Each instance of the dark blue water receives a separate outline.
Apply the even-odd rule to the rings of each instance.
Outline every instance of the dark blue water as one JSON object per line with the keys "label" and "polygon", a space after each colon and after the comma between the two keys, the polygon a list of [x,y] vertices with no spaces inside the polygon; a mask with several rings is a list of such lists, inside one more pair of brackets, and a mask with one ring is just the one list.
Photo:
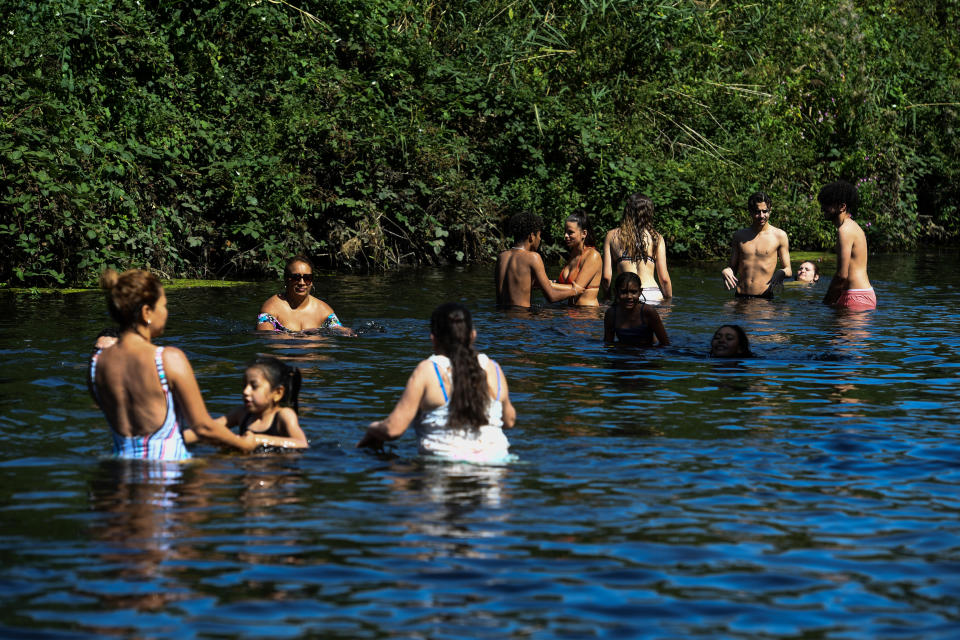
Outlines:
{"label": "dark blue water", "polygon": [[[305,370],[300,419],[313,447],[303,454],[241,456],[202,448],[200,462],[184,466],[129,464],[105,459],[110,441],[102,417],[87,395],[82,376],[92,338],[107,320],[102,297],[94,293],[32,297],[0,292],[0,552],[0,637],[316,638],[864,637],[951,638],[960,636],[960,403],[956,400],[960,370],[960,259],[951,254],[872,258],[870,268],[881,306],[873,313],[842,315],[818,303],[826,288],[789,287],[776,301],[733,302],[722,288],[718,266],[671,265],[677,299],[661,309],[673,347],[643,351],[604,347],[600,311],[550,307],[533,314],[495,311],[489,269],[320,278],[316,290],[350,326],[382,326],[359,338],[262,336],[249,332],[261,302],[278,288],[275,284],[169,291],[170,321],[162,343],[185,348],[215,416],[238,404],[243,363],[262,351],[287,358]],[[503,365],[520,418],[509,436],[520,462],[501,469],[420,461],[410,432],[383,457],[353,448],[367,422],[387,415],[415,364],[429,353],[428,315],[437,302],[462,299],[475,311],[479,347]],[[704,357],[714,328],[732,320],[748,328],[757,357],[735,363]]]}

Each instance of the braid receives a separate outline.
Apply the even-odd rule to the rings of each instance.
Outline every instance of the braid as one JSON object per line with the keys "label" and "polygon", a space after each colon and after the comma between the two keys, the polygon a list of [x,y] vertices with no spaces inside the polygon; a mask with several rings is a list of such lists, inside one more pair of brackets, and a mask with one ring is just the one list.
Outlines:
{"label": "braid", "polygon": [[467,426],[475,428],[484,425],[487,420],[487,406],[489,402],[489,393],[487,389],[486,373],[477,360],[477,354],[471,346],[456,345],[447,356],[451,358],[453,384],[449,409],[451,426]]}
{"label": "braid", "polygon": [[471,345],[473,328],[471,315],[466,307],[457,303],[446,303],[439,306],[433,313],[431,319],[431,330],[436,340],[440,352],[450,358],[452,367],[452,391],[449,404],[450,422],[452,426],[478,427],[486,423],[489,398],[485,372],[478,362],[476,353]]}

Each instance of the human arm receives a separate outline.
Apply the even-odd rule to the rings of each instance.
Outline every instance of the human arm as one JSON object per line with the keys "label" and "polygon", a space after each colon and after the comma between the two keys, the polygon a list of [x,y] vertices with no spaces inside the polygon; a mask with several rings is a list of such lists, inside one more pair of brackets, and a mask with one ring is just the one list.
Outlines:
{"label": "human arm", "polygon": [[357,337],[354,330],[343,325],[330,305],[323,301],[318,299],[318,305],[315,323],[319,328],[348,337]]}
{"label": "human arm", "polygon": [[614,305],[607,308],[604,317],[604,343],[611,343],[615,342],[615,328],[616,306]]}
{"label": "human arm", "polygon": [[781,242],[778,247],[778,257],[783,267],[774,273],[770,283],[772,285],[778,285],[788,278],[792,276],[792,270],[789,251],[789,241],[786,233],[781,230],[779,234]]}
{"label": "human arm", "polygon": [[613,231],[609,231],[606,235],[603,248],[602,267],[601,293],[604,297],[608,291],[613,278],[612,243],[612,237]]}
{"label": "human arm", "polygon": [[664,299],[668,299],[672,297],[672,282],[669,275],[667,267],[665,239],[661,236],[658,245],[657,254],[655,258],[655,269],[660,288]]}
{"label": "human arm", "polygon": [[272,436],[248,431],[245,435],[252,437],[257,445],[285,448],[308,448],[309,446],[306,436],[299,424],[297,413],[288,407],[283,407],[278,412],[277,419],[280,430],[286,433],[286,436]]}
{"label": "human arm", "polygon": [[727,290],[735,289],[738,281],[735,275],[735,271],[739,265],[740,261],[740,246],[735,236],[731,244],[731,255],[728,266],[722,270],[722,276]]}
{"label": "human arm", "polygon": [[668,346],[670,342],[660,315],[651,305],[644,305],[643,311],[646,317],[647,324],[651,327],[657,339],[657,346]]}
{"label": "human arm", "polygon": [[356,446],[360,448],[364,447],[381,448],[383,443],[400,437],[406,430],[418,411],[426,389],[427,376],[431,365],[429,360],[424,360],[417,367],[408,380],[403,393],[391,413],[384,419],[370,423],[364,436]]}
{"label": "human arm", "polygon": [[576,284],[584,290],[588,288],[602,272],[602,259],[600,254],[594,247],[584,247],[586,255],[575,280]]}
{"label": "human arm", "polygon": [[854,239],[853,235],[844,233],[842,227],[838,232],[837,257],[837,269],[835,274],[831,280],[828,290],[823,300],[825,304],[835,304],[843,292],[849,288],[849,281],[851,261]]}
{"label": "human arm", "polygon": [[271,296],[261,307],[257,320],[257,325],[256,330],[261,331],[277,331],[277,327],[274,323],[278,310],[278,300],[277,296]]}
{"label": "human arm", "polygon": [[507,381],[501,367],[494,362],[496,373],[499,379],[503,426],[506,428],[511,428],[515,425],[516,419],[516,410],[510,399]]}
{"label": "human arm", "polygon": [[198,437],[213,441],[245,451],[252,451],[256,446],[252,439],[236,435],[227,428],[225,418],[213,419],[207,410],[191,365],[183,352],[175,347],[166,347],[163,353],[163,362],[168,381],[175,395],[177,404],[190,427]]}
{"label": "human arm", "polygon": [[546,274],[542,259],[538,254],[532,252],[529,266],[532,272],[532,282],[541,288],[546,298],[551,302],[556,302],[581,294],[584,288],[575,282],[571,284],[558,284],[551,281]]}

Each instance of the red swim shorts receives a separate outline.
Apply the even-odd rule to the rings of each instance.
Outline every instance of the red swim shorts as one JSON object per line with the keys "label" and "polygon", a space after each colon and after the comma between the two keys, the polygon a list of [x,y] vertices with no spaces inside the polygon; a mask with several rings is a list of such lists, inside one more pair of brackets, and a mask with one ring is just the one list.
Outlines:
{"label": "red swim shorts", "polygon": [[854,311],[858,311],[875,309],[877,305],[877,301],[874,289],[872,287],[868,289],[851,289],[842,293],[834,305],[838,308],[843,308]]}

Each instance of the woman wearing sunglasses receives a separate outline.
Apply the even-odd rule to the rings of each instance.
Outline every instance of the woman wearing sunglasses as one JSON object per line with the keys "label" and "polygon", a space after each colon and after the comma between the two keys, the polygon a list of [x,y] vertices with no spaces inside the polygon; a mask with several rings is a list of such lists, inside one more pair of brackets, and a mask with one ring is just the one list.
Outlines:
{"label": "woman wearing sunglasses", "polygon": [[355,336],[354,330],[343,326],[333,310],[327,303],[310,295],[313,284],[313,266],[310,260],[299,254],[288,261],[284,271],[285,291],[270,297],[262,306],[258,318],[257,330],[296,332],[317,329],[326,329],[345,335]]}

